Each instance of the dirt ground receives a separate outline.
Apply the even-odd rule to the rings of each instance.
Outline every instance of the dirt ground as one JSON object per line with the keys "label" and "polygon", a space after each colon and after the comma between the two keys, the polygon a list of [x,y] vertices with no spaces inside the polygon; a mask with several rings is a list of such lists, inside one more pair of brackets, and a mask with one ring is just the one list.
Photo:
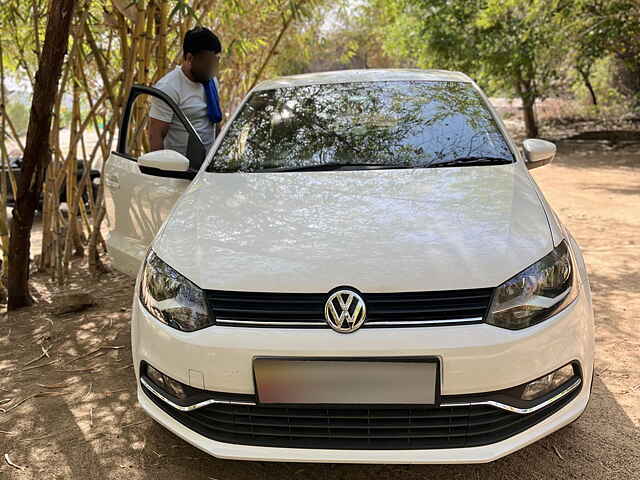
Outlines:
{"label": "dirt ground", "polygon": [[260,479],[528,479],[631,479],[640,477],[640,275],[640,150],[564,142],[561,146],[556,162],[533,173],[551,203],[582,246],[590,271],[596,317],[597,355],[593,397],[585,414],[574,424],[517,453],[490,464],[453,466],[408,466],[309,464],[223,461],[208,456],[178,438],[145,416],[137,404],[129,341],[129,327],[132,280],[114,272],[94,282],[80,265],[74,269],[73,286],[93,294],[98,304],[80,313],[55,316],[52,296],[57,291],[45,275],[35,274],[34,283],[40,304],[12,315],[0,314],[0,479],[153,479],[157,478],[237,480]]}

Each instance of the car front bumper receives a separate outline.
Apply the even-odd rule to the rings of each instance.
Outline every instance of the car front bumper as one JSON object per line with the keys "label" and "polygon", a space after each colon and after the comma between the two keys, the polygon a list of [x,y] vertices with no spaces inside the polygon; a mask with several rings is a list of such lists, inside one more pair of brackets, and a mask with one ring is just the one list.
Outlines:
{"label": "car front bumper", "polygon": [[360,450],[285,448],[242,445],[220,442],[204,437],[178,422],[156,405],[139,387],[138,392],[138,400],[143,409],[155,420],[180,438],[203,451],[218,458],[236,460],[299,462],[409,464],[442,464],[483,463],[490,462],[514,452],[542,438],[567,425],[579,417],[586,407],[589,397],[589,387],[584,385],[579,395],[569,404],[547,419],[523,432],[503,441],[484,446],[446,449],[408,450]]}
{"label": "car front bumper", "polygon": [[133,305],[132,336],[134,364],[139,383],[141,362],[147,362],[162,372],[187,385],[216,392],[255,395],[252,362],[257,356],[332,358],[422,356],[439,358],[441,394],[445,396],[490,392],[520,385],[546,374],[570,362],[579,362],[583,380],[575,397],[562,408],[531,427],[504,440],[486,445],[460,448],[369,450],[270,447],[219,442],[206,437],[180,423],[151,400],[139,385],[138,396],[141,406],[158,422],[189,443],[216,457],[233,459],[310,462],[375,463],[475,463],[492,461],[530,444],[575,420],[585,409],[589,398],[593,361],[593,322],[589,299],[582,293],[571,306],[545,322],[521,331],[509,331],[488,325],[379,329],[364,329],[348,335],[340,335],[331,330],[271,329],[214,326],[194,333],[179,332],[159,322],[147,313],[136,298]]}

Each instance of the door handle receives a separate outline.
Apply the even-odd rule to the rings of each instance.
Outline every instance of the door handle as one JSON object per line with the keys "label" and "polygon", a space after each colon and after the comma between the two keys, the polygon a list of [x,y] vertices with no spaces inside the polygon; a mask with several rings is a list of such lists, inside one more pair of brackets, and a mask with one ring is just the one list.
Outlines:
{"label": "door handle", "polygon": [[106,175],[105,182],[106,185],[110,188],[115,189],[119,189],[120,187],[119,179],[118,175],[112,174],[108,175]]}

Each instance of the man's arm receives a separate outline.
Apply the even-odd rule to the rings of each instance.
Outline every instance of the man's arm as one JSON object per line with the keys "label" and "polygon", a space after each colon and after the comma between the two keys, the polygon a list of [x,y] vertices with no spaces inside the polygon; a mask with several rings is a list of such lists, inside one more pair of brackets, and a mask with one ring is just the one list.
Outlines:
{"label": "man's arm", "polygon": [[[161,99],[156,97],[151,97],[151,107],[149,111],[148,133],[149,141],[150,151],[160,150],[164,148],[164,140],[169,130],[174,115],[172,109],[166,102]],[[179,104],[179,95],[177,90],[172,86],[161,80],[154,86],[162,91],[172,99],[177,104]]]}
{"label": "man's arm", "polygon": [[149,117],[148,129],[149,143],[150,147],[150,151],[160,150],[164,148],[164,139],[168,132],[171,123],[151,117]]}

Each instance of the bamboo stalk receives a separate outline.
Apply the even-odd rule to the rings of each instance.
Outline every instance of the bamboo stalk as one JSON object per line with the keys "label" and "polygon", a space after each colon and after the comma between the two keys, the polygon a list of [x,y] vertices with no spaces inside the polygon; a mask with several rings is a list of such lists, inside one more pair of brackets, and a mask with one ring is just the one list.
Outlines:
{"label": "bamboo stalk", "polygon": [[[46,174],[43,191],[43,208],[42,212],[43,224],[43,233],[40,263],[39,268],[43,270],[53,267],[51,271],[54,279],[59,270],[57,267],[59,255],[59,243],[57,237],[60,233],[60,227],[58,215],[59,209],[59,187],[55,180],[58,174],[59,165],[62,161],[62,155],[60,145],[60,132],[61,128],[60,117],[62,98],[69,76],[70,64],[68,60],[64,64],[60,87],[57,93],[52,118],[52,126],[50,136],[50,143],[53,154]],[[75,41],[71,54],[72,56],[75,48]]]}
{"label": "bamboo stalk", "polygon": [[2,115],[5,117],[6,123],[11,131],[12,135],[12,139],[17,145],[20,151],[24,153],[24,146],[21,140],[16,128],[11,119],[6,113],[5,109],[5,105],[3,103],[2,108]]}
{"label": "bamboo stalk", "polygon": [[[0,150],[2,174],[0,180],[0,244],[2,251],[2,265],[0,275],[0,295],[3,299],[6,298],[6,280],[8,276],[9,231],[9,227],[6,210],[7,200],[7,176],[4,172],[10,172],[11,168],[9,162],[5,142],[1,141],[1,150]],[[2,110],[0,122],[0,138],[4,139],[6,132],[6,115],[4,107],[6,103],[5,92],[4,52],[1,37],[0,39],[0,102],[2,106]],[[16,191],[14,188],[14,196]]]}
{"label": "bamboo stalk", "polygon": [[284,19],[283,20],[282,26],[275,40],[272,44],[265,58],[248,89],[251,90],[257,84],[269,62],[273,56],[285,33],[289,28],[295,17],[296,9],[300,8],[307,0],[300,0],[298,3],[291,2],[291,13],[288,18]]}

